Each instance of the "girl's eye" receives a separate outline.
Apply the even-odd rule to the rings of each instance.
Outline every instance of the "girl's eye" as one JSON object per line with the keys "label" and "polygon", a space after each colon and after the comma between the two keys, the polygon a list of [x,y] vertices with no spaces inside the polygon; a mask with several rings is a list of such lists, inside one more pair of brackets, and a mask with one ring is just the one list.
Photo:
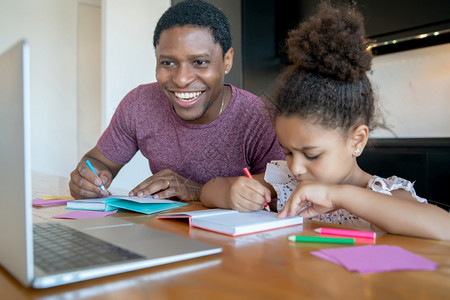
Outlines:
{"label": "girl's eye", "polygon": [[311,161],[314,160],[318,159],[320,155],[320,154],[313,156],[309,156],[305,154],[306,159]]}

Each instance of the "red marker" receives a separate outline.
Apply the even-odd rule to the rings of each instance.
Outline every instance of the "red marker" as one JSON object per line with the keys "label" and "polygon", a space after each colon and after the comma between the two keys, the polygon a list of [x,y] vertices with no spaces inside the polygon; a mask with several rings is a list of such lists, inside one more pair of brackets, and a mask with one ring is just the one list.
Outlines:
{"label": "red marker", "polygon": [[[243,169],[244,172],[247,177],[253,179],[253,177],[247,167]],[[264,209],[265,209],[270,212],[270,208],[268,204],[266,202],[264,205]]]}

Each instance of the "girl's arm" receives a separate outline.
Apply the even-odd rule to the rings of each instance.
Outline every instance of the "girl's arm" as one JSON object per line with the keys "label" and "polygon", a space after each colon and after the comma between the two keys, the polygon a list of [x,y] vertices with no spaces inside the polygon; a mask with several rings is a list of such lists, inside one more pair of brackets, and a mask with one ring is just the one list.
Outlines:
{"label": "girl's arm", "polygon": [[217,207],[237,210],[246,212],[260,210],[264,205],[266,203],[271,201],[271,196],[276,194],[270,184],[266,183],[264,180],[264,174],[253,175],[253,179],[242,176],[238,177],[221,177],[212,179],[203,186],[200,196],[200,200],[205,207]]}
{"label": "girl's arm", "polygon": [[280,217],[295,214],[295,210],[303,206],[310,201],[313,204],[308,208],[299,214],[304,217],[312,217],[324,212],[341,208],[345,209],[357,216],[390,233],[426,238],[442,240],[450,240],[450,214],[444,210],[436,206],[418,202],[407,192],[403,190],[397,190],[392,192],[392,196],[379,193],[360,187],[349,185],[330,185],[314,182],[302,182],[294,192],[284,210],[280,213]]}
{"label": "girl's arm", "polygon": [[370,222],[380,228],[390,233],[442,240],[450,240],[450,214],[444,210],[434,205],[419,202],[412,197],[411,194],[404,190],[397,190],[392,192],[392,196],[379,193],[366,189],[353,186],[340,186],[336,195],[337,204],[352,213]]}

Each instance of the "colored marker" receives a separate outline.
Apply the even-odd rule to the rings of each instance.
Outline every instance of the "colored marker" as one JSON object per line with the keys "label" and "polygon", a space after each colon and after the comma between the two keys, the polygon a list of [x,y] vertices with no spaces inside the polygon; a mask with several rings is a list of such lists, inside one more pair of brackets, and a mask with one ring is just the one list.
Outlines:
{"label": "colored marker", "polygon": [[65,199],[72,199],[72,200],[76,199],[70,196],[46,196],[41,198],[44,200],[50,200]]}
{"label": "colored marker", "polygon": [[287,237],[288,240],[295,242],[299,242],[320,243],[327,243],[346,244],[355,244],[355,239],[353,238],[337,238],[327,237],[307,236],[298,236],[292,235]]}
{"label": "colored marker", "polygon": [[[247,167],[243,169],[244,172],[247,177],[253,179],[253,177]],[[268,204],[266,202],[264,205],[264,209],[265,209],[270,212],[270,208]]]}
{"label": "colored marker", "polygon": [[316,232],[322,234],[334,235],[343,236],[355,237],[362,238],[366,238],[375,239],[377,233],[373,232],[367,231],[349,230],[332,228],[318,228],[313,230]]}
{"label": "colored marker", "polygon": [[[97,176],[98,176],[97,172],[96,172],[91,163],[89,160],[86,160],[86,163],[90,170]],[[101,183],[100,188],[104,191],[106,191],[106,189],[103,184],[104,183]]]}

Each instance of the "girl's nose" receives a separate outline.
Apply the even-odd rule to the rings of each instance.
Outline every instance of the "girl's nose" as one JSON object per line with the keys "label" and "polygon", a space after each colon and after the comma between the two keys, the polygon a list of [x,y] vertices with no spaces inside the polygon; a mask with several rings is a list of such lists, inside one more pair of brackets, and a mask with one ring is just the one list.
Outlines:
{"label": "girl's nose", "polygon": [[298,157],[299,156],[294,156],[291,162],[289,167],[293,175],[297,177],[301,175],[304,175],[307,171],[307,170],[303,162],[302,158]]}

